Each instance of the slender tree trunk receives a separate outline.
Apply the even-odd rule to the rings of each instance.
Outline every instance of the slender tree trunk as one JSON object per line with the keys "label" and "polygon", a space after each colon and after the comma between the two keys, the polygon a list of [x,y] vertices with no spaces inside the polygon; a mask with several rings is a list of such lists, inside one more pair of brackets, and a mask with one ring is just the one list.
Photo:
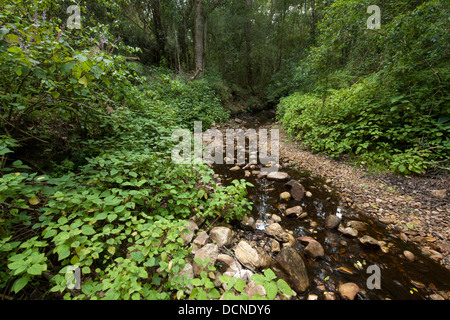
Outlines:
{"label": "slender tree trunk", "polygon": [[150,4],[153,18],[153,30],[155,38],[157,43],[159,55],[159,61],[161,57],[165,57],[167,60],[166,47],[166,36],[162,21],[162,16],[160,4],[160,0],[151,0]]}
{"label": "slender tree trunk", "polygon": [[247,8],[248,11],[245,29],[246,54],[246,62],[247,84],[253,93],[254,93],[253,86],[253,74],[251,56],[252,49],[251,40],[251,33],[252,23],[251,19],[252,7],[252,0],[246,0]]}
{"label": "slender tree trunk", "polygon": [[312,44],[315,45],[316,41],[316,23],[317,25],[316,17],[315,4],[315,0],[312,0],[310,1],[311,5],[311,22],[310,33],[312,41]]}
{"label": "slender tree trunk", "polygon": [[194,0],[194,51],[195,73],[197,76],[203,71],[204,67],[204,38],[205,18],[205,14],[203,8],[203,0]]}

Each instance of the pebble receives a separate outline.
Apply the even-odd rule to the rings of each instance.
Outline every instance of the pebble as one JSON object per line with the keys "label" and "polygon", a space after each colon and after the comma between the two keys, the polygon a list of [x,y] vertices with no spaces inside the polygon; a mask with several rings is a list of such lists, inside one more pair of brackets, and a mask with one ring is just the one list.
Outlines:
{"label": "pebble", "polygon": [[275,214],[271,214],[273,215],[271,217],[274,222],[277,223],[281,222],[281,217]]}
{"label": "pebble", "polygon": [[291,197],[290,193],[288,192],[284,192],[280,194],[280,198],[281,200],[285,200],[288,201]]}
{"label": "pebble", "polygon": [[356,296],[356,295],[360,290],[359,286],[356,284],[352,282],[348,282],[348,283],[341,284],[339,287],[339,292],[344,299],[353,300]]}
{"label": "pebble", "polygon": [[415,255],[411,252],[407,250],[406,250],[402,252],[404,253],[403,254],[407,261],[412,262],[415,260]]}

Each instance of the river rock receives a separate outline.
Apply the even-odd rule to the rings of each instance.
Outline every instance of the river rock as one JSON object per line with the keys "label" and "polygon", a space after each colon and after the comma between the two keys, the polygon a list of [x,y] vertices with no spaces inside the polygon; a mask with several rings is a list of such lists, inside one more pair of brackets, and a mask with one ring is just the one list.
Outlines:
{"label": "river rock", "polygon": [[209,236],[210,236],[211,240],[216,242],[216,244],[220,247],[225,246],[225,247],[229,245],[231,243],[232,233],[231,229],[230,229],[226,227],[214,227],[210,232]]}
{"label": "river rock", "polygon": [[201,231],[194,240],[193,243],[199,247],[201,247],[205,245],[208,242],[209,238],[209,237],[206,231]]}
{"label": "river rock", "polygon": [[439,294],[435,293],[430,295],[431,300],[445,300],[445,298]]}
{"label": "river rock", "polygon": [[337,227],[338,227],[339,224],[341,220],[342,219],[335,215],[329,215],[325,220],[325,227],[329,229],[333,229]]}
{"label": "river rock", "polygon": [[259,260],[259,267],[262,269],[270,268],[272,266],[273,260],[271,256],[266,252],[265,252],[263,248],[259,247],[256,247],[256,251],[258,252]]}
{"label": "river rock", "polygon": [[336,296],[334,292],[326,292],[324,293],[325,299],[326,300],[336,300]]}
{"label": "river rock", "polygon": [[402,252],[404,253],[403,254],[407,261],[412,262],[415,260],[415,255],[411,252],[407,250],[406,250]]}
{"label": "river rock", "polygon": [[338,230],[339,231],[345,235],[352,237],[357,237],[358,233],[359,232],[355,229],[351,227],[347,227],[345,228],[339,225]]}
{"label": "river rock", "polygon": [[277,171],[275,172],[271,172],[267,174],[267,179],[271,180],[280,181],[288,180],[289,178],[289,174],[282,172]]}
{"label": "river rock", "polygon": [[293,290],[294,290],[298,293],[302,293],[306,291],[309,286],[309,281],[307,271],[304,263],[300,255],[296,250],[289,246],[283,247],[279,254],[276,257],[276,261],[278,265],[286,274]]}
{"label": "river rock", "polygon": [[301,219],[306,218],[307,214],[306,212],[303,212],[303,208],[300,206],[297,206],[290,208],[285,211],[285,215],[288,216],[292,216],[294,215]]}
{"label": "river rock", "polygon": [[216,261],[220,263],[221,267],[219,271],[223,273],[228,272],[236,272],[241,269],[241,265],[240,264],[237,260],[230,256],[226,254],[219,254],[217,257]]}
{"label": "river rock", "polygon": [[339,285],[339,292],[340,294],[344,299],[353,300],[360,289],[357,284],[356,284],[352,282],[347,282],[349,283],[346,283]]}
{"label": "river rock", "polygon": [[379,241],[368,235],[363,235],[365,236],[358,238],[359,242],[365,246],[370,247],[376,247],[381,248],[382,246],[379,242]]}
{"label": "river rock", "polygon": [[250,299],[254,296],[253,295],[257,294],[261,296],[265,296],[267,294],[263,285],[259,285],[254,282],[255,281],[249,281],[247,285],[244,290],[244,293],[247,294]]}
{"label": "river rock", "polygon": [[238,244],[235,250],[235,254],[238,260],[245,266],[253,270],[257,268],[260,264],[258,252],[248,244],[245,240],[241,240]]}
{"label": "river rock", "polygon": [[290,192],[294,200],[299,201],[301,201],[303,198],[305,194],[305,190],[304,188],[298,181],[294,180],[291,180],[284,185],[291,188]]}
{"label": "river rock", "polygon": [[322,246],[318,241],[315,240],[311,240],[305,248],[305,252],[312,258],[320,258],[324,256],[324,250]]}
{"label": "river rock", "polygon": [[315,239],[309,236],[300,236],[302,237],[297,237],[297,240],[303,243],[307,243],[307,245],[305,248],[305,252],[312,258],[323,257],[324,255],[324,250],[321,244]]}
{"label": "river rock", "polygon": [[[209,265],[214,265],[218,256],[219,252],[219,247],[215,244],[207,244],[204,246],[196,251],[194,258],[198,258],[204,260],[208,258],[209,258],[208,266]],[[202,265],[195,262],[195,259],[194,261],[193,270],[195,275],[198,277],[203,269]]]}
{"label": "river rock", "polygon": [[280,195],[280,199],[283,200],[287,201],[291,198],[291,194],[288,192],[282,192]]}
{"label": "river rock", "polygon": [[289,239],[288,242],[283,243],[283,247],[286,246],[293,246],[297,244],[298,243],[296,239],[294,238],[292,234],[288,233],[287,234]]}
{"label": "river rock", "polygon": [[265,233],[270,236],[274,238],[279,241],[284,242],[289,242],[290,238],[289,239],[289,234],[283,230],[283,229],[278,223],[274,223],[265,227]]}
{"label": "river rock", "polygon": [[278,241],[272,238],[268,238],[267,242],[266,243],[265,247],[267,251],[272,253],[276,253],[280,252],[280,245]]}
{"label": "river rock", "polygon": [[254,218],[250,216],[244,216],[244,217],[240,222],[241,227],[245,230],[255,231],[256,229],[256,224]]}
{"label": "river rock", "polygon": [[244,280],[246,283],[250,281],[251,281],[251,277],[254,273],[249,270],[245,269],[240,269],[232,275],[231,275],[228,273],[226,273],[226,275]]}
{"label": "river rock", "polygon": [[198,230],[198,227],[196,223],[190,220],[187,220],[188,224],[186,228],[186,229],[183,230],[181,234],[181,237],[183,241],[183,245],[187,245],[188,244],[192,241],[193,237],[195,231]]}
{"label": "river rock", "polygon": [[357,230],[358,231],[362,231],[366,230],[367,226],[367,224],[363,222],[355,220],[350,220],[352,221],[348,221],[346,225],[347,227],[351,227]]}
{"label": "river rock", "polygon": [[305,194],[305,196],[310,198],[311,196],[312,198],[312,193],[310,191],[306,191]]}
{"label": "river rock", "polygon": [[272,221],[277,223],[281,222],[281,217],[275,214],[272,214],[271,217],[271,219],[274,220]]}

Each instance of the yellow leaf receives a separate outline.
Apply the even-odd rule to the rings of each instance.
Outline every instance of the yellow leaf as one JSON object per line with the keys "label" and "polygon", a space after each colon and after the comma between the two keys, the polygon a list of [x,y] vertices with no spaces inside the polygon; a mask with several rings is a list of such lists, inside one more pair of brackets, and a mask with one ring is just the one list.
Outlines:
{"label": "yellow leaf", "polygon": [[38,197],[36,196],[34,197],[33,197],[29,199],[29,203],[32,205],[36,205],[40,203],[40,201]]}
{"label": "yellow leaf", "polygon": [[83,84],[86,89],[88,82],[88,81],[86,77],[84,76],[82,77],[79,79],[78,78],[78,83]]}
{"label": "yellow leaf", "polygon": [[78,264],[79,260],[79,259],[77,255],[75,255],[71,258],[70,262],[73,266],[74,265]]}
{"label": "yellow leaf", "polygon": [[20,172],[15,172],[15,176],[19,176],[20,174]]}
{"label": "yellow leaf", "polygon": [[109,248],[108,246],[108,252],[112,255],[114,255],[116,250],[114,246],[110,246]]}

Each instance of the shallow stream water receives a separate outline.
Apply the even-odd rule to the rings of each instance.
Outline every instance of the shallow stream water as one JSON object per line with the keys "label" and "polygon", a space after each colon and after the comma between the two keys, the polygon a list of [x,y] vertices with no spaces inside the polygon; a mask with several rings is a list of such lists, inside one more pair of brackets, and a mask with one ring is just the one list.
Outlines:
{"label": "shallow stream water", "polygon": [[[259,228],[254,233],[263,233],[264,224],[269,223],[272,213],[281,217],[280,225],[285,229],[292,231],[293,237],[308,236],[313,237],[323,246],[325,253],[324,258],[312,259],[303,253],[305,245],[299,243],[294,246],[301,253],[308,271],[310,286],[308,291],[298,298],[312,297],[322,299],[330,292],[334,292],[336,297],[339,297],[338,291],[339,283],[355,282],[361,290],[358,294],[358,299],[430,299],[432,294],[438,293],[445,296],[450,293],[450,271],[421,253],[416,244],[403,242],[398,236],[387,230],[385,225],[367,216],[362,212],[358,212],[344,206],[333,189],[332,184],[327,184],[321,177],[313,176],[309,172],[287,168],[279,169],[289,174],[291,178],[300,182],[306,190],[312,193],[312,197],[304,197],[302,201],[291,200],[287,201],[281,200],[279,196],[283,191],[289,191],[284,182],[272,181],[252,175],[245,177],[245,170],[230,171],[231,165],[214,165],[215,172],[220,175],[224,185],[230,184],[233,179],[244,179],[253,184],[248,190],[248,197],[253,203],[252,214],[255,220],[260,220]],[[340,216],[342,225],[351,220],[357,220],[366,223],[367,229],[359,232],[358,237],[349,237],[334,229],[330,230],[324,227],[325,218],[331,214]],[[384,241],[389,252],[384,252],[379,248],[367,248],[361,245],[357,238],[367,234],[379,241]],[[300,205],[309,215],[304,219],[283,216],[283,205],[288,208]],[[380,288],[370,289],[367,281],[375,283],[369,279],[373,273],[366,270],[372,265],[379,267],[381,279]],[[403,257],[403,250],[410,250],[417,259],[411,263]],[[245,123],[246,128],[256,128],[263,123],[267,123],[268,119],[264,118],[260,122],[256,121],[251,124]]]}

